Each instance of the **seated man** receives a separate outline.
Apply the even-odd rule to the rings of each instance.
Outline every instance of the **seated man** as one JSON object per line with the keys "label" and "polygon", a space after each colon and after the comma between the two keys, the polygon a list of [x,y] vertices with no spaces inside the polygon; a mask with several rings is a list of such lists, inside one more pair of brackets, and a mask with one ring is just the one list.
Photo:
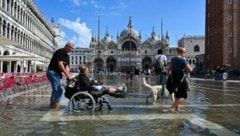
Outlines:
{"label": "seated man", "polygon": [[118,98],[126,98],[127,94],[127,88],[124,86],[123,86],[116,88],[111,87],[107,87],[103,85],[97,86],[99,85],[99,81],[95,80],[90,80],[88,76],[89,74],[89,68],[86,66],[82,66],[79,68],[80,72],[78,78],[79,78],[79,82],[81,90],[85,90],[87,91],[96,98],[103,96],[101,95],[109,94],[111,96]]}

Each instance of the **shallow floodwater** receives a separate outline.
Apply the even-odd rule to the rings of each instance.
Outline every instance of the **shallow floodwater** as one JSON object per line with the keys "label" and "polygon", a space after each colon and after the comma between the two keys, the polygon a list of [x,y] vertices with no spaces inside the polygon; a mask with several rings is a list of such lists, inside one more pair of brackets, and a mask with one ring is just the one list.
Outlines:
{"label": "shallow floodwater", "polygon": [[[89,111],[69,113],[67,109],[68,100],[64,98],[61,102],[61,111],[49,111],[48,107],[51,90],[49,85],[44,86],[28,91],[18,93],[8,99],[7,105],[1,107],[0,126],[0,136],[53,136],[57,135],[76,136],[84,135],[89,136],[131,136],[177,136],[175,135],[184,136],[188,135],[195,136],[240,135],[240,120],[239,118],[240,110],[239,106],[240,102],[239,90],[240,84],[236,81],[215,81],[211,79],[191,79],[192,88],[188,95],[188,99],[181,107],[179,113],[172,113],[168,111],[171,104],[170,98],[166,98],[163,102],[160,98],[154,106],[150,103],[146,104],[146,96],[150,93],[148,89],[142,86],[140,79],[135,78],[131,81],[126,79],[125,75],[96,75],[95,77],[102,80],[105,84],[114,86],[117,84],[125,83],[128,88],[129,93],[126,99],[115,98],[108,96],[112,109],[109,111],[106,105],[102,110],[93,112]],[[149,76],[146,78],[148,83],[154,84],[153,78]]]}

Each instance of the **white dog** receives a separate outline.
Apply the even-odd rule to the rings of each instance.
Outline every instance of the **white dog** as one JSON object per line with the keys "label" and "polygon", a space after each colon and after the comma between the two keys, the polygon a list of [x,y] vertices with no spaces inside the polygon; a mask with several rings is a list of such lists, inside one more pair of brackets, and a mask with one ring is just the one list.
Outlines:
{"label": "white dog", "polygon": [[[148,103],[148,98],[151,97],[153,98],[153,100],[152,104],[155,104],[157,100],[158,96],[160,96],[162,92],[162,85],[151,85],[147,83],[145,77],[144,76],[142,77],[143,85],[151,90],[151,94],[147,96],[146,103]],[[162,97],[162,98],[168,96],[169,94],[169,92],[165,89],[164,93]]]}

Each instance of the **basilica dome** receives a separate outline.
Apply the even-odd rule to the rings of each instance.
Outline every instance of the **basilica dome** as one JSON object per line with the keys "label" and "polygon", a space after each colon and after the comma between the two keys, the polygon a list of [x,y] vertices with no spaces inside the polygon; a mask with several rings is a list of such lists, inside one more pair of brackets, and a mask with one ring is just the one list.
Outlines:
{"label": "basilica dome", "polygon": [[105,44],[107,45],[111,43],[112,42],[112,38],[110,37],[108,32],[106,32],[104,37],[101,41]]}
{"label": "basilica dome", "polygon": [[154,29],[152,33],[151,32],[151,37],[150,37],[147,39],[150,43],[155,44],[160,41],[161,41],[160,37],[156,36],[156,32],[155,34]]}
{"label": "basilica dome", "polygon": [[125,38],[129,35],[128,34],[132,33],[131,34],[131,36],[137,39],[139,39],[139,33],[136,31],[138,30],[136,30],[132,27],[130,28],[126,28],[123,30],[122,31],[120,34],[120,37]]}

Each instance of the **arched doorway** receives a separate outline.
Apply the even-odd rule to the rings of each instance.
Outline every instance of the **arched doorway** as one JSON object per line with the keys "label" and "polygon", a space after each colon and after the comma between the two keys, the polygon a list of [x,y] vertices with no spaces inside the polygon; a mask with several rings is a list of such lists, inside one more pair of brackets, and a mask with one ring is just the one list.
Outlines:
{"label": "arched doorway", "polygon": [[151,70],[152,66],[152,61],[151,57],[144,57],[142,61],[142,67],[143,71],[147,71],[145,72],[149,71],[150,68]]}
{"label": "arched doorway", "polygon": [[[2,71],[6,73],[8,72],[9,61],[3,61],[3,65],[2,69],[3,67]],[[10,55],[10,53],[7,49],[6,52],[5,50],[3,54],[4,56],[7,55],[5,56]]]}
{"label": "arched doorway", "polygon": [[98,72],[103,72],[104,68],[103,70],[103,60],[100,58],[96,58],[94,61],[94,72],[100,73]]}
{"label": "arched doorway", "polygon": [[114,71],[116,68],[116,62],[115,58],[111,56],[112,57],[107,58],[107,68],[108,72],[114,72]]}

